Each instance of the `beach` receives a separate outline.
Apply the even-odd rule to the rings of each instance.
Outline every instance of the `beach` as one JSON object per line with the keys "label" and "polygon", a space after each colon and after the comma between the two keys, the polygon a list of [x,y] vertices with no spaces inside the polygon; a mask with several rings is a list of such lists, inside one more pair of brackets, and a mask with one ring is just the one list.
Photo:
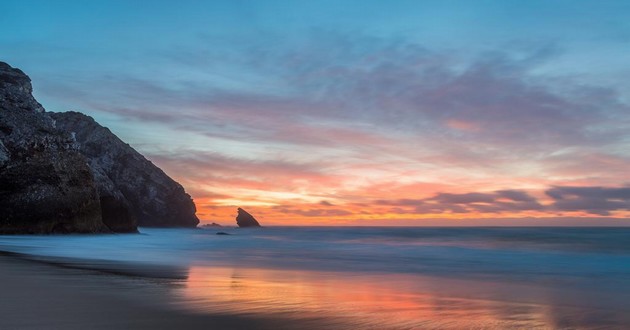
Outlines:
{"label": "beach", "polygon": [[619,329],[630,323],[627,302],[630,297],[630,256],[626,238],[630,233],[628,229],[498,228],[285,228],[252,229],[222,228],[228,235],[216,235],[217,229],[144,229],[136,235],[0,236],[0,250],[7,251],[0,258],[0,282],[2,286],[0,329],[163,329],[176,328],[199,329],[450,329],[474,328],[479,329]]}

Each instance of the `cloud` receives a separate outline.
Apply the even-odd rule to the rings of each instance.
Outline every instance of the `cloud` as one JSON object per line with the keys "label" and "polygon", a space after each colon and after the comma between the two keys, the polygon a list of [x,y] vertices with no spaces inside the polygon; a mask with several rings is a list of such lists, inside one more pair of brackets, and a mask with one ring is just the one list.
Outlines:
{"label": "cloud", "polygon": [[[197,43],[151,52],[144,69],[126,71],[116,76],[98,71],[90,78],[44,80],[42,88],[52,97],[60,98],[86,112],[115,115],[130,125],[164,136],[161,140],[145,138],[141,150],[196,192],[209,196],[208,191],[217,188],[216,194],[232,197],[255,198],[253,190],[270,203],[281,203],[281,193],[303,194],[312,202],[331,199],[336,205],[374,200],[381,206],[426,213],[588,212],[595,215],[624,209],[624,200],[567,194],[550,204],[529,194],[553,186],[606,186],[618,184],[630,160],[627,146],[630,123],[628,102],[616,87],[585,80],[577,75],[551,75],[544,72],[562,53],[562,46],[549,43],[474,53],[453,49],[432,48],[410,40],[373,37],[359,34],[347,35],[320,30],[296,39],[264,34],[259,39],[217,43],[213,36],[205,36]],[[176,151],[162,149],[166,142],[187,140],[196,145],[182,147]],[[415,186],[425,182],[436,187],[427,190]],[[136,139],[142,135],[135,131],[129,135]]]}
{"label": "cloud", "polygon": [[[284,205],[280,205],[272,208],[276,211],[285,214],[293,214],[308,217],[336,217],[352,215],[354,213],[350,211],[338,208],[319,208],[315,205],[306,206],[300,207]],[[323,205],[326,206],[331,206],[329,205]]]}
{"label": "cloud", "polygon": [[[74,102],[82,102],[80,111],[111,113],[141,125],[156,123],[173,131],[194,134],[207,139],[220,139],[264,145],[281,144],[296,158],[317,156],[336,159],[341,163],[354,163],[358,158],[375,165],[395,158],[403,166],[419,166],[426,163],[440,169],[463,167],[474,173],[510,177],[530,175],[534,168],[541,178],[559,177],[567,167],[572,167],[571,177],[561,177],[566,182],[574,177],[603,177],[607,175],[601,166],[575,166],[596,151],[603,157],[620,157],[624,169],[627,164],[628,154],[621,145],[628,135],[630,124],[626,117],[630,110],[612,87],[591,86],[575,79],[554,80],[530,73],[543,64],[550,63],[559,52],[553,45],[532,46],[530,50],[479,53],[464,57],[455,52],[428,48],[406,40],[391,40],[362,36],[346,36],[319,30],[300,41],[277,39],[227,45],[222,48],[207,47],[212,40],[192,46],[157,53],[174,72],[182,71],[180,75],[141,77],[129,72],[116,76],[96,76],[89,81],[79,80],[50,81],[46,84]],[[173,52],[205,54],[209,56],[174,56]]]}
{"label": "cloud", "polygon": [[390,211],[397,213],[410,213],[409,207],[413,207],[413,212],[437,214],[442,213],[486,213],[490,214],[505,213],[516,213],[524,211],[566,212],[582,212],[593,215],[608,216],[615,211],[630,211],[630,187],[606,187],[590,186],[570,187],[556,186],[545,190],[545,194],[552,199],[551,203],[544,204],[526,192],[518,190],[502,190],[486,193],[475,192],[465,193],[439,193],[431,197],[422,199],[408,199],[378,200],[374,203],[378,205],[395,206]]}
{"label": "cloud", "polygon": [[451,204],[463,204],[486,203],[490,203],[494,202],[497,197],[496,194],[480,193],[469,193],[459,194],[441,193],[436,196],[432,198],[428,199],[428,201],[434,201],[438,203]]}
{"label": "cloud", "polygon": [[[155,120],[175,126],[216,134],[217,129],[228,132],[236,129],[245,138],[257,137],[266,140],[308,143],[318,142],[315,134],[308,135],[308,131],[320,132],[322,124],[348,130],[348,123],[373,125],[388,133],[400,132],[420,141],[428,141],[427,148],[438,148],[460,142],[465,136],[468,145],[479,145],[493,154],[508,146],[529,152],[566,146],[612,143],[626,132],[622,129],[599,129],[614,123],[618,115],[630,111],[612,87],[590,86],[580,81],[561,81],[562,86],[550,79],[531,74],[540,64],[550,62],[559,51],[546,43],[527,51],[499,51],[480,53],[465,57],[445,50],[433,49],[405,40],[390,40],[365,36],[346,36],[326,31],[316,31],[301,40],[285,40],[270,35],[268,40],[239,43],[219,49],[204,45],[215,45],[211,40],[188,47],[165,51],[163,55],[173,70],[182,70],[181,77],[139,77],[129,73],[119,76],[96,76],[89,82],[82,81],[64,90],[68,97],[79,95],[90,99],[96,109],[146,121]],[[90,85],[99,86],[87,95],[73,92],[87,89]],[[69,82],[50,81],[48,87],[56,88]],[[307,138],[295,134],[299,129]],[[222,63],[208,62],[210,58]],[[328,135],[323,131],[319,139]],[[260,132],[276,132],[266,135]]]}
{"label": "cloud", "polygon": [[261,160],[227,156],[223,154],[191,150],[172,153],[150,154],[146,156],[185,186],[190,187],[194,197],[208,198],[214,201],[227,200],[229,204],[260,202],[267,204],[289,199],[296,200],[305,199],[319,201],[329,196],[322,194],[338,187],[343,178],[325,171],[331,165],[325,162],[299,162],[288,159],[282,160]]}
{"label": "cloud", "polygon": [[[526,211],[536,211],[543,210],[544,206],[540,204],[537,200],[526,192],[515,190],[498,190],[498,191],[486,193],[477,192],[461,193],[438,193],[431,197],[419,199],[378,200],[375,204],[400,207],[413,207],[416,213],[430,213],[434,214],[445,213],[467,213],[471,212],[480,213],[496,213]],[[396,211],[396,209],[391,209],[391,211]]]}
{"label": "cloud", "polygon": [[350,216],[354,217],[377,216],[388,214],[402,215],[411,218],[429,214],[452,214],[458,216],[463,216],[467,214],[481,214],[498,218],[507,217],[511,218],[524,212],[528,212],[529,216],[539,217],[551,214],[558,216],[611,216],[614,211],[624,211],[630,210],[630,187],[608,187],[582,186],[580,187],[551,187],[543,192],[553,200],[544,203],[526,191],[505,189],[491,192],[447,193],[437,193],[430,197],[418,199],[381,199],[366,203],[345,203],[343,208],[323,200],[319,202],[310,204],[278,205],[271,207],[272,213],[291,214],[309,217],[328,217],[332,218]]}
{"label": "cloud", "polygon": [[518,202],[536,202],[536,199],[525,192],[516,190],[500,190],[495,192],[497,198],[503,198]]}
{"label": "cloud", "polygon": [[566,187],[558,186],[547,190],[546,194],[554,200],[551,209],[562,211],[583,211],[592,214],[607,216],[613,211],[622,210],[630,210],[630,187],[618,187],[614,188],[608,187]]}

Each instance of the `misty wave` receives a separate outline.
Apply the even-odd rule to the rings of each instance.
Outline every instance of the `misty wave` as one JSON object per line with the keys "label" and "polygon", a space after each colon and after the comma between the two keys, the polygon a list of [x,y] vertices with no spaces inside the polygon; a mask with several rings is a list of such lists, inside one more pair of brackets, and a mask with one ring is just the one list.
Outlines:
{"label": "misty wave", "polygon": [[0,250],[38,256],[186,267],[197,265],[228,265],[296,269],[409,273],[458,277],[459,276],[503,277],[512,280],[538,280],[598,277],[613,281],[630,272],[630,230],[619,228],[452,228],[336,227],[269,227],[257,229],[223,228],[219,229],[232,235],[216,235],[217,229],[141,229],[141,234],[46,236],[0,236]]}

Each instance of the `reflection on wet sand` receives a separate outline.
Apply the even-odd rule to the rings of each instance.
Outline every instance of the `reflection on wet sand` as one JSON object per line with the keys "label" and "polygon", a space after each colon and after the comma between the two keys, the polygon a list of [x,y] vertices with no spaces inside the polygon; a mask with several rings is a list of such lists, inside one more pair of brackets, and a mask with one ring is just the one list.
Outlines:
{"label": "reflection on wet sand", "polygon": [[[611,324],[629,324],[630,318],[617,311],[608,311],[597,306],[581,305],[580,301],[565,301],[562,297],[567,294],[566,288],[561,292],[549,287],[531,285],[473,280],[450,279],[396,274],[360,274],[356,273],[297,271],[243,268],[232,268],[192,267],[190,271],[188,280],[178,293],[186,307],[199,312],[222,312],[240,314],[261,314],[292,319],[323,317],[341,327],[366,328],[453,328],[529,328],[590,327],[601,326],[604,319]],[[576,293],[567,295],[573,300]]]}
{"label": "reflection on wet sand", "polygon": [[[137,299],[128,308],[147,310],[143,324],[154,325],[153,303],[161,310],[169,309],[171,322],[183,322],[189,330],[193,321],[205,330],[208,320],[228,319],[240,324],[251,322],[261,329],[264,319],[269,329],[301,329],[453,329],[470,328],[625,329],[630,323],[630,246],[630,231],[626,229],[568,228],[299,228],[265,228],[258,231],[238,231],[229,236],[218,236],[212,230],[186,230],[152,229],[141,235],[1,237],[0,248],[12,257],[80,270],[89,269],[91,274],[120,274],[132,282],[150,283],[147,293],[131,294],[126,289],[94,281],[97,293]],[[26,289],[39,297],[57,299],[56,291],[63,292],[59,300],[64,304],[69,292],[79,291],[71,281],[61,290],[40,294],[39,286],[25,285],[12,293],[21,298]],[[6,275],[6,287],[22,282],[44,283],[47,279]],[[47,307],[37,313],[40,323],[45,310],[55,310],[50,313],[53,322],[59,311]],[[31,320],[18,313],[14,325]],[[86,299],[108,307],[108,299]],[[73,306],[92,308],[81,304],[82,299],[74,299]],[[0,330],[7,321],[6,313],[0,319]],[[4,299],[5,306],[13,306],[13,300]],[[51,274],[49,279],[67,278]],[[118,312],[128,315],[124,308]]]}

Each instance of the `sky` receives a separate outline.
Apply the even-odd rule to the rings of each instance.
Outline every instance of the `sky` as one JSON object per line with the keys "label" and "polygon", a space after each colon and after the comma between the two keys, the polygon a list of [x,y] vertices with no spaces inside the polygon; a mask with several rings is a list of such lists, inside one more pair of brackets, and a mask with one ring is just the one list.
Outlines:
{"label": "sky", "polygon": [[630,225],[630,19],[630,1],[445,1],[375,1],[369,0],[271,1],[67,1],[1,0],[0,5],[0,59],[25,71],[33,80],[35,96],[48,111],[81,111],[95,118],[182,184],[195,200],[200,220],[232,225],[239,205],[269,225]]}

